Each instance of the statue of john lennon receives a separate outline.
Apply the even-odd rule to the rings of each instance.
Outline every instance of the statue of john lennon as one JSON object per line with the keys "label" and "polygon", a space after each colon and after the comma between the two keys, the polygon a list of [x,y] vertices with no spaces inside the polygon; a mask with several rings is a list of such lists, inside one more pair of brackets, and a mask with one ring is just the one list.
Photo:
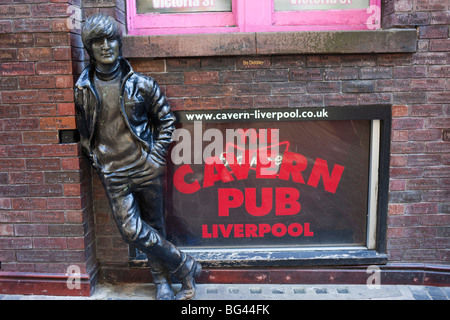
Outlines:
{"label": "statue of john lennon", "polygon": [[[149,264],[156,288],[156,300],[191,300],[195,294],[195,278],[201,273],[201,265],[188,255],[182,252],[165,238],[163,195],[165,160],[172,137],[175,119],[165,98],[154,79],[133,72],[131,66],[121,55],[121,37],[115,21],[109,16],[98,14],[88,18],[82,28],[82,41],[91,59],[91,64],[82,72],[75,86],[75,100],[77,121],[83,153],[87,156],[99,174],[105,189],[115,221],[125,241],[147,254]],[[172,275],[181,282],[181,290],[175,295],[170,279]]]}

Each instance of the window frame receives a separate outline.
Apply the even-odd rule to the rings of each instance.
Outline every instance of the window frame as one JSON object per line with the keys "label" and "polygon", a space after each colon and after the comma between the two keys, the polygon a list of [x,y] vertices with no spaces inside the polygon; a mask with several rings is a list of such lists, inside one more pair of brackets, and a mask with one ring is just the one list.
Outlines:
{"label": "window frame", "polygon": [[360,30],[380,29],[381,15],[381,0],[369,0],[369,9],[327,10],[287,11],[274,11],[274,0],[232,0],[232,12],[217,12],[166,14],[155,13],[137,14],[136,0],[127,0],[128,35],[160,35],[183,34],[225,33],[248,32],[306,31]]}

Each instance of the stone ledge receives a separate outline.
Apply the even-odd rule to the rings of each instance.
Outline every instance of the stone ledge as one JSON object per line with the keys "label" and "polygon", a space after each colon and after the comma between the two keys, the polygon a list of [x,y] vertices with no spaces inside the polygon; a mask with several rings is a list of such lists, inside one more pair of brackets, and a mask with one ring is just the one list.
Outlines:
{"label": "stone ledge", "polygon": [[293,32],[246,33],[176,35],[152,36],[125,36],[123,42],[123,55],[127,58],[159,58],[182,57],[221,56],[264,55],[291,54],[326,54],[369,53],[398,53],[415,52],[417,48],[417,29],[390,29],[388,30],[359,31]]}

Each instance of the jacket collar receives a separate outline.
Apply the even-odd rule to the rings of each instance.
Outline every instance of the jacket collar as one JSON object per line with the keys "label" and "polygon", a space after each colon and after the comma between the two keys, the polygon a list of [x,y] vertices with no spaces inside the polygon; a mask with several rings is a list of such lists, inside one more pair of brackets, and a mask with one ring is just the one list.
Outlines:
{"label": "jacket collar", "polygon": [[[95,65],[91,64],[84,69],[79,78],[76,84],[76,86],[80,89],[88,87],[92,89],[93,89],[93,82],[95,70]],[[120,69],[121,67],[122,75],[122,79],[127,79],[130,75],[134,73],[134,72],[131,66],[127,60],[122,58],[123,57],[119,57]]]}

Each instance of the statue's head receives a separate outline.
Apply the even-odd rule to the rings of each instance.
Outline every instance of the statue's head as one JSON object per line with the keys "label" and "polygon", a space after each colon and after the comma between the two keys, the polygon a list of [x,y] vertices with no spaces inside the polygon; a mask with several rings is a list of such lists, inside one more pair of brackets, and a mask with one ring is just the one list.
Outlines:
{"label": "statue's head", "polygon": [[120,33],[115,21],[112,17],[102,14],[96,14],[87,19],[82,28],[81,34],[83,43],[91,59],[97,63],[100,63],[106,65],[115,63],[121,54],[122,41]]}

